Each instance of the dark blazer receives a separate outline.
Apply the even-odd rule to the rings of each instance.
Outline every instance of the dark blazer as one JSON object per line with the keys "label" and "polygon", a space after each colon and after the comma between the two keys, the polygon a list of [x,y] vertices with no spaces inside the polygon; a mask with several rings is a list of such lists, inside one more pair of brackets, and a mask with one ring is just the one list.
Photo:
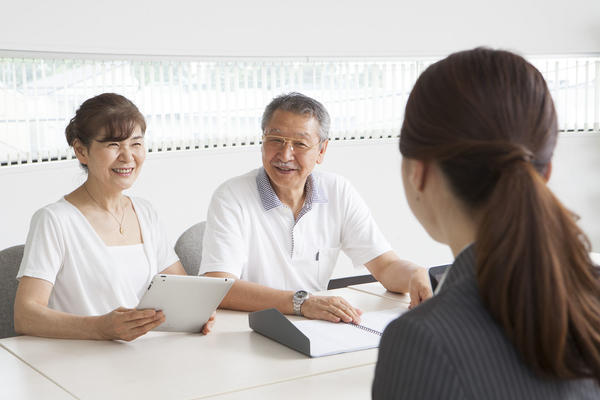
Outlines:
{"label": "dark blazer", "polygon": [[449,270],[442,287],[436,296],[394,321],[387,327],[381,340],[372,393],[374,399],[537,399],[545,400],[562,399],[600,399],[600,386],[591,380],[557,380],[540,378],[522,362],[519,355],[500,327],[486,310],[480,298],[474,270],[475,264],[473,245],[460,253]]}

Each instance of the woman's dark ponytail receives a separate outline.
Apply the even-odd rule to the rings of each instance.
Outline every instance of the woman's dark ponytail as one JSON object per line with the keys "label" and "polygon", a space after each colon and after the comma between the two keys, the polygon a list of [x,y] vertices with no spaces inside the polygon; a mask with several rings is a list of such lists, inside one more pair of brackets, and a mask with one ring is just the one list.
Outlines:
{"label": "woman's dark ponytail", "polygon": [[592,377],[600,381],[600,283],[594,275],[589,254],[589,243],[575,223],[575,218],[549,190],[543,178],[529,161],[517,160],[504,168],[482,212],[482,216],[476,238],[477,279],[483,301],[520,353],[527,364],[545,376],[569,379],[573,378]]}

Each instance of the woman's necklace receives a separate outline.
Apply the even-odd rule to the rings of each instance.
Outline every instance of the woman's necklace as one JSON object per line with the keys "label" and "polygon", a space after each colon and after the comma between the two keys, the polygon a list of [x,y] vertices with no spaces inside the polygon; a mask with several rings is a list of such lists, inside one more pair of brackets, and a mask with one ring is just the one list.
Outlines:
{"label": "woman's necklace", "polygon": [[125,209],[123,209],[123,213],[120,222],[119,220],[111,211],[102,207],[99,202],[97,202],[87,189],[86,184],[83,185],[83,186],[86,192],[91,199],[103,210],[108,212],[115,220],[119,225],[119,233],[124,236],[123,222],[125,213]]}

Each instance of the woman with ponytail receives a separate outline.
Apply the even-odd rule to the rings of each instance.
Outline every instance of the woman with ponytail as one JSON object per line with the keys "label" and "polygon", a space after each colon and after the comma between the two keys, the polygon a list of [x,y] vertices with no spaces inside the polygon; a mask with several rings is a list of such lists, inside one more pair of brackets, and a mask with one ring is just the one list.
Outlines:
{"label": "woman with ponytail", "polygon": [[400,140],[404,189],[410,208],[433,239],[449,245],[455,257],[434,297],[390,324],[383,335],[372,391],[375,399],[600,399],[600,278],[589,256],[590,244],[575,222],[576,216],[564,207],[546,185],[552,170],[551,158],[557,141],[557,118],[551,97],[541,73],[521,57],[511,53],[482,48],[453,54],[429,67],[418,79],[408,99]]}

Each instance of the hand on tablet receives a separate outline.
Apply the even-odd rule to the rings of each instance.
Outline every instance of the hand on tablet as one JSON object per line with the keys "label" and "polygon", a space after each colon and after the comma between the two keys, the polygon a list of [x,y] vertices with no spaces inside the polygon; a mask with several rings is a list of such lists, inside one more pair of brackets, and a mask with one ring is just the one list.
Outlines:
{"label": "hand on tablet", "polygon": [[206,335],[207,334],[211,331],[213,327],[215,322],[216,312],[213,312],[211,316],[207,322],[203,327],[202,330],[202,334]]}
{"label": "hand on tablet", "polygon": [[107,314],[100,316],[98,320],[98,330],[102,339],[131,341],[145,334],[152,329],[160,325],[165,321],[165,317],[162,311],[158,311],[151,309],[139,310],[120,307]]}

